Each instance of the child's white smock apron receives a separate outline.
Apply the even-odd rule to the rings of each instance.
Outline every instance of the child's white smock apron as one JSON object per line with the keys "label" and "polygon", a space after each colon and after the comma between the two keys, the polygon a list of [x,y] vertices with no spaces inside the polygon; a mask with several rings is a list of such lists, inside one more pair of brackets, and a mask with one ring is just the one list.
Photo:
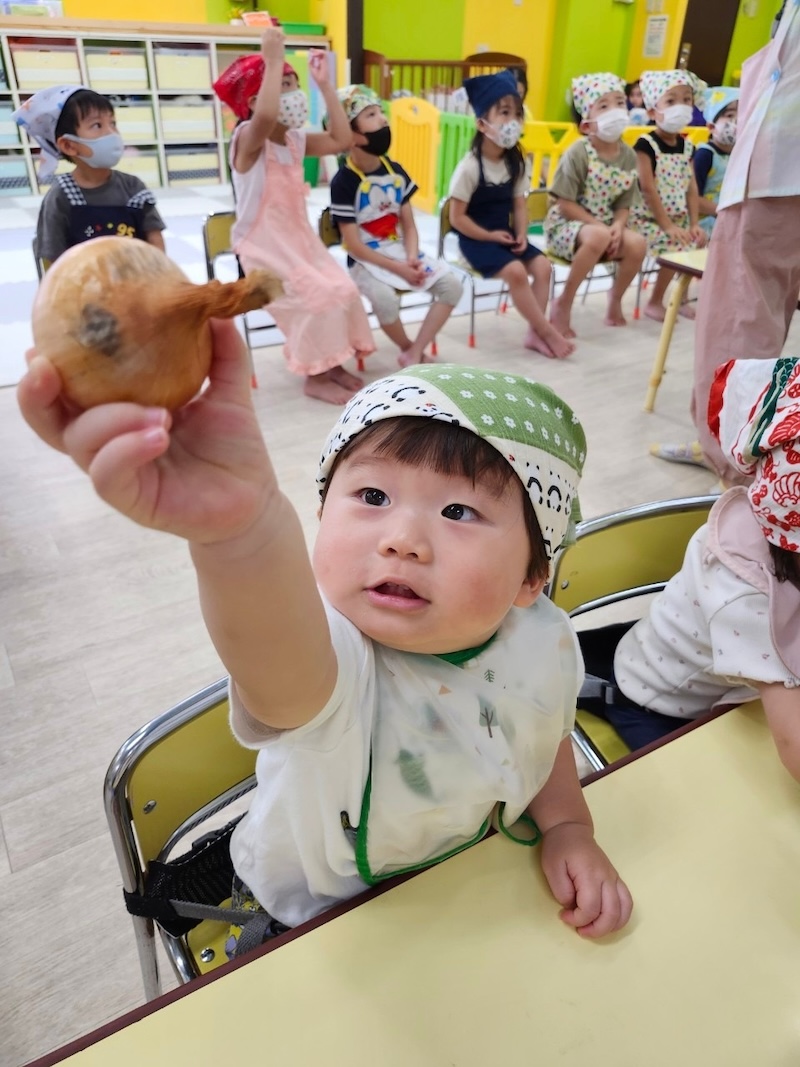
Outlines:
{"label": "child's white smock apron", "polygon": [[[275,146],[268,140],[252,169],[263,168],[263,192],[255,221],[243,235],[234,227],[234,248],[246,273],[258,268],[270,270],[284,281],[285,294],[269,305],[269,311],[286,338],[284,353],[289,370],[304,375],[319,374],[341,364],[354,355],[366,355],[376,350],[373,337],[360,295],[345,271],[331,256],[310,226],[306,212],[303,155],[293,139],[287,138],[287,146]],[[237,175],[239,184],[248,179],[246,173]]]}

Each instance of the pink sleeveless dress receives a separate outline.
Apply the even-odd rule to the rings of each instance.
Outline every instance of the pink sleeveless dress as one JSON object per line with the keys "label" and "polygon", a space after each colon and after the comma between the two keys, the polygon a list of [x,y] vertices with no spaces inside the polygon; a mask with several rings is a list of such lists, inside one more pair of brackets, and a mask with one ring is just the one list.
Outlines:
{"label": "pink sleeveless dress", "polygon": [[[286,338],[284,353],[289,370],[300,375],[317,375],[342,364],[354,355],[364,356],[376,350],[374,340],[360,295],[344,269],[336,263],[309,224],[305,203],[305,181],[303,171],[305,136],[289,130],[285,147],[267,141],[256,164],[244,175],[232,169],[237,196],[237,220],[233,229],[233,247],[246,273],[260,267],[269,270],[284,280],[285,294],[267,308]],[[231,165],[236,151],[238,129],[231,144]]]}

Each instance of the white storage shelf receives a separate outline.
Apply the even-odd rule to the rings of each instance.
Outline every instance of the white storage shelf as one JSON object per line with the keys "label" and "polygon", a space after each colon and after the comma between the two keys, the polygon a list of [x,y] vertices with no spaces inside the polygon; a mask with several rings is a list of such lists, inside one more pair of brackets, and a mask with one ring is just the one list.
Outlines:
{"label": "white storage shelf", "polygon": [[[38,20],[0,19],[0,197],[47,191],[37,178],[38,149],[10,118],[13,110],[38,89],[55,84],[85,84],[113,99],[118,125],[128,147],[119,168],[138,175],[149,187],[220,182],[227,176],[227,144],[233,123],[231,113],[216,99],[210,85],[236,57],[259,49],[259,32],[224,26],[188,26],[105,23],[101,26],[91,21],[51,19],[44,25]],[[289,52],[330,47],[326,37],[286,38]],[[70,171],[71,165],[62,160],[56,172]]]}

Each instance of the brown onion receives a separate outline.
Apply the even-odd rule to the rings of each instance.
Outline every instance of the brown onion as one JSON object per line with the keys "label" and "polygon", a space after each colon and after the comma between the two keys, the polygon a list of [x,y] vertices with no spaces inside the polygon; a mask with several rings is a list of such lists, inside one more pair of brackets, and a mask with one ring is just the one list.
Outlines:
{"label": "brown onion", "polygon": [[283,293],[281,280],[261,269],[236,282],[195,285],[163,252],[142,240],[102,236],[76,245],[58,258],[45,275],[37,293],[32,314],[34,350],[52,362],[62,378],[65,395],[82,408],[119,400],[176,409],[197,394],[208,373],[212,356],[209,318],[230,317],[263,306]]}

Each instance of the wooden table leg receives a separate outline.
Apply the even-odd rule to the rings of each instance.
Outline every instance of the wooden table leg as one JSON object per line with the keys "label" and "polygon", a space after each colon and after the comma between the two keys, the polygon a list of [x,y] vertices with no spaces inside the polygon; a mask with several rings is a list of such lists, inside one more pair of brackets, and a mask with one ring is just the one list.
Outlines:
{"label": "wooden table leg", "polygon": [[662,380],[667,356],[676,319],[680,308],[691,280],[691,275],[679,273],[673,287],[671,297],[666,311],[657,351],[651,372],[644,407],[644,411],[653,412],[657,390]]}

